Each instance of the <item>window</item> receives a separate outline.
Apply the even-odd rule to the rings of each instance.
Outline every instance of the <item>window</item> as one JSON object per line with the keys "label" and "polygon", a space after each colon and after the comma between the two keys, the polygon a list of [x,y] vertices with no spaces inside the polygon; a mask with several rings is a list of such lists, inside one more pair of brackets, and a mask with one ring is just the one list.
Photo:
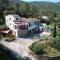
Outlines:
{"label": "window", "polygon": [[18,18],[15,19],[18,20]]}
{"label": "window", "polygon": [[29,26],[30,28],[31,24],[29,21]]}
{"label": "window", "polygon": [[11,23],[10,24],[11,26]]}
{"label": "window", "polygon": [[11,20],[11,18],[8,19]]}
{"label": "window", "polygon": [[24,30],[28,28],[28,26],[26,25],[21,25],[20,27],[19,25],[19,29]]}
{"label": "window", "polygon": [[28,25],[27,26],[26,24],[25,29],[28,29]]}

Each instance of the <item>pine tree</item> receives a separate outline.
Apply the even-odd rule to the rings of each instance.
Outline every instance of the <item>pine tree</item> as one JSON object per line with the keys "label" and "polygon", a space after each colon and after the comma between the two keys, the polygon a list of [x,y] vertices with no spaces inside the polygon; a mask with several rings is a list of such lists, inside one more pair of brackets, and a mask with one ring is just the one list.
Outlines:
{"label": "pine tree", "polygon": [[56,23],[55,23],[53,31],[53,36],[55,39],[56,35]]}

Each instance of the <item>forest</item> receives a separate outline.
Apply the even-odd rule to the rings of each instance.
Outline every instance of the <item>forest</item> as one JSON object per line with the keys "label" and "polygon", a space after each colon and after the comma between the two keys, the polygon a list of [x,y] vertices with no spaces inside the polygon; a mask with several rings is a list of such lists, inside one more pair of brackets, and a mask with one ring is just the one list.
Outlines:
{"label": "forest", "polygon": [[29,18],[29,17],[41,19],[41,16],[45,16],[44,15],[49,17],[50,22],[54,22],[56,20],[58,23],[60,20],[60,2],[56,3],[50,2],[41,2],[43,1],[36,2],[38,1],[30,2],[26,2],[18,0],[0,0],[0,25],[3,24],[4,24],[5,20],[4,21],[4,16],[8,14],[17,14],[21,16],[22,17],[24,17]]}

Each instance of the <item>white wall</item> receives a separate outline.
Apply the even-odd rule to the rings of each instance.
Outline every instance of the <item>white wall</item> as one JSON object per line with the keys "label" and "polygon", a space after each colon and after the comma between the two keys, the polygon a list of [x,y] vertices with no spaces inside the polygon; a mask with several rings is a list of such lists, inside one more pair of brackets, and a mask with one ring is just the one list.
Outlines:
{"label": "white wall", "polygon": [[[12,30],[14,32],[12,33],[16,35],[17,38],[18,34],[18,30],[15,29],[15,25],[13,21],[19,21],[20,20],[20,16],[16,15],[9,15],[5,16],[5,18],[6,26]],[[18,20],[15,19],[19,18],[18,19]]]}
{"label": "white wall", "polygon": [[17,17],[19,19],[17,21],[20,20],[20,16],[16,15],[7,15],[6,17],[5,15],[6,25],[7,27],[11,29],[14,29],[14,21],[13,23],[14,19],[16,22]]}

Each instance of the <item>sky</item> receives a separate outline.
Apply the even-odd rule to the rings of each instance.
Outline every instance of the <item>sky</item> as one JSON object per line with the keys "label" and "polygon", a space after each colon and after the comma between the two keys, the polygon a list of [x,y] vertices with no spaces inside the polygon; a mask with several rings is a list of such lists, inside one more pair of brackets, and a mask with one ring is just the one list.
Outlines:
{"label": "sky", "polygon": [[42,1],[53,2],[60,2],[60,0],[22,0],[27,2],[36,1]]}

